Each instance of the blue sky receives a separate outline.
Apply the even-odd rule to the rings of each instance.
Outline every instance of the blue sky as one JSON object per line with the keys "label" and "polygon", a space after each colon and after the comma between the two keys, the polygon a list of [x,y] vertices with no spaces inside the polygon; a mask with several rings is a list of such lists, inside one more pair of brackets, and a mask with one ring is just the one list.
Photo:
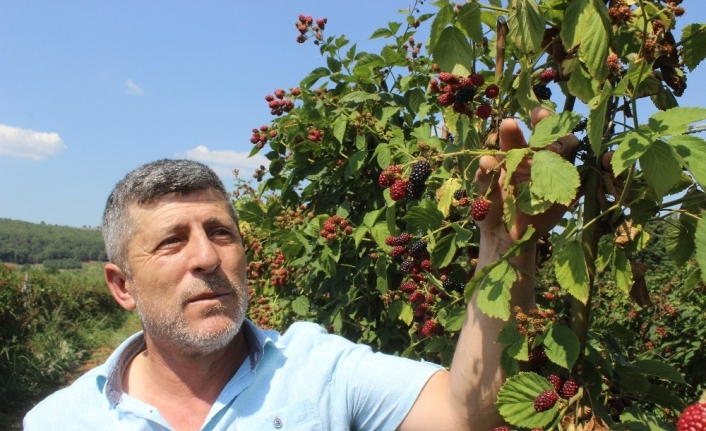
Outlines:
{"label": "blue sky", "polygon": [[[345,35],[358,45],[358,50],[377,51],[383,40],[368,40],[374,29],[404,18],[397,11],[410,7],[412,1],[318,1],[308,0],[212,1],[61,1],[5,0],[0,3],[0,218],[73,226],[99,226],[104,202],[115,183],[134,167],[159,158],[185,157],[203,161],[218,171],[229,189],[233,182],[232,170],[236,167],[247,180],[260,164],[266,164],[263,157],[249,158],[251,129],[272,120],[264,96],[278,88],[293,88],[311,70],[326,63],[312,43],[297,44],[294,24],[300,13],[328,19],[326,35]],[[688,78],[690,87],[679,101],[682,106],[706,106],[695,87],[706,78],[706,71],[699,69]],[[682,22],[706,22],[706,13],[685,2],[687,13]],[[423,5],[426,12],[435,8]]]}

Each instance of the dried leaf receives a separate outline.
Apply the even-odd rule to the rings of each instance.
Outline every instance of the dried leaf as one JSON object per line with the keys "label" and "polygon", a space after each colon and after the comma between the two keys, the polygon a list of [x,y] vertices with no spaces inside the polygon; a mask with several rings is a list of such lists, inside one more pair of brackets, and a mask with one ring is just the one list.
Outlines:
{"label": "dried leaf", "polygon": [[636,238],[640,231],[641,230],[631,225],[631,221],[624,221],[616,230],[616,237],[615,242],[619,247],[623,248]]}
{"label": "dried leaf", "polygon": [[614,177],[611,173],[607,172],[603,172],[602,174],[604,186],[606,191],[611,195],[617,199],[622,193],[624,186],[623,181],[618,177]]}
{"label": "dried leaf", "polygon": [[646,284],[644,276],[649,268],[647,264],[631,262],[631,268],[634,282],[630,290],[630,296],[636,303],[642,307],[650,307],[653,305]]}

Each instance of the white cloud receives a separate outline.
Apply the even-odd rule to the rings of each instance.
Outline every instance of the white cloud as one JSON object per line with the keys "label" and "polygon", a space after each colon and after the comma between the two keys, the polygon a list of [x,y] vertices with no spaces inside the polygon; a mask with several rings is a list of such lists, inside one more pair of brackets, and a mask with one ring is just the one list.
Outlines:
{"label": "white cloud", "polygon": [[233,169],[239,170],[239,177],[245,180],[250,180],[255,170],[259,169],[261,165],[269,166],[269,160],[259,153],[250,158],[248,152],[239,152],[227,150],[209,150],[205,145],[198,145],[198,146],[183,153],[175,154],[175,157],[184,158],[199,161],[208,165],[222,178],[226,186],[232,184],[233,178]]}
{"label": "white cloud", "polygon": [[67,148],[58,133],[50,132],[40,132],[29,129],[25,129],[17,127],[0,124],[0,156],[7,156],[27,158],[34,160],[41,160],[55,155]]}
{"label": "white cloud", "polygon": [[144,93],[143,89],[130,79],[128,79],[125,83],[127,93],[130,94],[141,95]]}

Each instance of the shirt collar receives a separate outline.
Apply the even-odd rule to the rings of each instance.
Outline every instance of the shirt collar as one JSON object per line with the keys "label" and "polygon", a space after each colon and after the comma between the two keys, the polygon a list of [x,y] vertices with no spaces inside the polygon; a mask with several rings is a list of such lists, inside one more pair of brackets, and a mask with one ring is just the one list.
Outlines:
{"label": "shirt collar", "polygon": [[[127,339],[112,353],[104,365],[104,371],[99,374],[99,378],[105,379],[104,393],[113,407],[121,402],[123,393],[122,384],[122,377],[130,361],[138,354],[146,349],[146,345],[143,331],[140,331]],[[252,371],[256,368],[264,356],[265,346],[270,345],[277,349],[282,347],[279,343],[279,334],[275,331],[261,329],[249,320],[245,319],[241,328],[249,345],[249,357]]]}

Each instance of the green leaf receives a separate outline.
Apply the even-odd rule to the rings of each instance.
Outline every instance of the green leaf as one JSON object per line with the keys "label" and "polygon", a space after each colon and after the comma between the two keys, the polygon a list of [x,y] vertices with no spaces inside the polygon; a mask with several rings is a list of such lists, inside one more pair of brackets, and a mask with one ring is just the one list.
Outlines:
{"label": "green leaf", "polygon": [[453,308],[447,313],[443,313],[443,319],[441,313],[439,316],[439,322],[443,325],[444,329],[448,331],[455,332],[460,331],[462,327],[466,317],[466,308],[462,306]]}
{"label": "green leaf", "polygon": [[510,0],[509,5],[510,13],[509,11],[507,22],[509,30],[508,36],[515,44],[521,53],[528,54],[534,54],[539,52],[541,48],[541,43],[545,28],[545,22],[539,10],[539,6],[535,0]]}
{"label": "green leaf", "polygon": [[572,72],[569,80],[567,84],[570,91],[574,95],[580,100],[585,103],[587,103],[599,94],[600,90],[600,84],[589,72],[582,63],[579,62]]}
{"label": "green leaf", "polygon": [[599,96],[591,100],[588,104],[590,110],[587,123],[587,134],[591,148],[595,154],[601,154],[606,118],[607,109],[612,96],[612,86],[606,81]]}
{"label": "green leaf", "polygon": [[334,137],[338,140],[339,143],[343,144],[344,139],[347,126],[347,121],[342,119],[339,119],[334,122],[333,127],[333,133]]}
{"label": "green leaf", "polygon": [[432,202],[428,201],[424,201],[423,203],[410,209],[403,219],[408,225],[408,230],[411,232],[426,232],[429,230],[435,230],[440,228],[443,222],[444,216]]}
{"label": "green leaf", "polygon": [[446,4],[440,5],[435,17],[431,24],[429,41],[427,46],[428,52],[433,52],[437,43],[440,39],[444,29],[451,21],[454,17],[455,13],[453,6],[448,3],[444,3]]}
{"label": "green leaf", "polygon": [[558,282],[563,287],[573,296],[585,305],[588,299],[590,290],[590,281],[584,253],[581,243],[575,240],[568,242],[559,250],[555,252],[557,255],[554,262],[554,268]]}
{"label": "green leaf", "polygon": [[627,133],[614,153],[611,162],[612,172],[617,176],[636,162],[648,149],[652,141],[651,137],[639,131],[632,131]]}
{"label": "green leaf", "polygon": [[375,223],[383,212],[387,209],[384,208],[379,208],[381,209],[374,210],[369,212],[365,214],[363,221],[363,224],[368,227],[373,227]]}
{"label": "green leaf", "polygon": [[537,412],[534,408],[534,402],[541,392],[554,389],[551,383],[545,378],[535,373],[522,372],[507,379],[501,388],[498,394],[496,405],[504,420],[513,425],[525,428],[540,428],[549,424],[555,417],[559,410],[559,403],[555,404],[551,409],[543,412]]}
{"label": "green leaf", "polygon": [[320,67],[315,69],[306,77],[300,82],[300,86],[304,88],[309,88],[317,81],[322,78],[330,75],[329,69],[324,67]]}
{"label": "green leaf", "polygon": [[640,164],[647,182],[653,189],[657,196],[661,197],[665,195],[671,188],[675,184],[681,179],[681,166],[670,146],[661,140],[654,141],[640,158]]}
{"label": "green leaf", "polygon": [[644,397],[644,401],[654,403],[668,409],[671,409],[675,411],[682,411],[687,405],[672,391],[666,387],[654,384],[652,384]]}
{"label": "green leaf", "polygon": [[382,37],[387,38],[392,37],[395,35],[387,28],[382,27],[384,28],[380,28],[376,29],[370,37],[371,40],[374,39]]}
{"label": "green leaf", "polygon": [[634,363],[635,368],[634,372],[641,374],[658,378],[686,385],[687,383],[681,373],[671,365],[665,362],[654,360],[639,360]]}
{"label": "green leaf", "polygon": [[505,178],[504,185],[506,187],[509,185],[513,175],[517,167],[524,158],[529,154],[530,150],[527,148],[523,148],[521,149],[512,149],[508,151],[506,157],[505,161],[505,165],[507,173]]}
{"label": "green leaf", "polygon": [[704,212],[701,213],[701,218],[698,223],[695,236],[696,254],[696,260],[701,270],[701,277],[703,282],[706,283],[706,222],[704,222]]}
{"label": "green leaf", "polygon": [[564,15],[564,19],[560,35],[567,50],[573,49],[580,45],[586,34],[591,20],[591,16],[595,14],[595,10],[590,0],[574,0],[569,3]]}
{"label": "green leaf", "polygon": [[419,110],[420,105],[425,101],[425,95],[423,91],[417,87],[406,92],[404,96],[405,105],[411,113],[416,114]]}
{"label": "green leaf", "polygon": [[380,100],[380,96],[374,93],[370,93],[366,91],[353,91],[340,99],[341,102],[354,102],[359,103],[364,102],[369,100],[373,100],[375,101]]}
{"label": "green leaf", "polygon": [[458,22],[471,40],[475,43],[482,43],[484,38],[481,20],[480,4],[473,2],[469,3],[465,3],[458,12]]}
{"label": "green leaf", "polygon": [[400,300],[392,302],[387,309],[391,319],[398,319],[408,325],[412,323],[413,317],[413,310],[408,302]]}
{"label": "green leaf", "polygon": [[[517,184],[517,188],[516,205],[521,209],[523,213],[530,215],[535,215],[543,213],[551,207],[552,202],[546,200],[540,199],[532,193],[528,181]],[[512,200],[506,200],[507,211],[512,210]],[[510,220],[506,221],[504,220],[506,225],[511,226]]]}
{"label": "green leaf", "polygon": [[305,296],[302,295],[293,300],[291,304],[293,310],[296,314],[300,316],[304,316],[308,315],[310,306],[309,299]]}
{"label": "green leaf", "polygon": [[436,241],[436,242],[431,252],[431,262],[433,267],[438,268],[442,268],[447,266],[452,262],[457,249],[457,247],[454,235],[447,235]]}
{"label": "green leaf", "polygon": [[681,214],[677,220],[673,223],[667,223],[665,233],[665,248],[667,253],[678,267],[685,265],[692,257],[694,253],[695,247],[694,239],[697,225],[697,221],[691,214]]}
{"label": "green leaf", "polygon": [[375,224],[370,231],[374,239],[378,246],[384,249],[390,249],[385,243],[385,239],[391,235],[386,222],[380,222]]}
{"label": "green leaf", "polygon": [[610,43],[612,38],[611,24],[605,12],[605,8],[601,6],[597,7],[595,1],[593,1],[590,8],[583,9],[586,13],[582,14],[582,19],[586,20],[583,24],[585,28],[579,49],[578,55],[580,60],[584,63],[592,76],[596,79],[600,81],[604,80],[608,73],[608,68],[605,60],[608,56]]}
{"label": "green leaf", "polygon": [[574,332],[569,328],[560,324],[554,323],[549,328],[543,341],[548,359],[552,362],[569,370],[571,370],[579,356],[580,350],[580,343],[578,338]]}
{"label": "green leaf", "polygon": [[534,154],[531,170],[531,192],[539,198],[564,205],[568,205],[575,197],[580,184],[580,180],[578,172],[574,165],[556,153],[549,151],[539,151]]}
{"label": "green leaf", "polygon": [[523,67],[515,82],[517,99],[521,107],[529,111],[530,111],[534,108],[539,106],[540,104],[536,98],[532,89],[532,79],[531,72],[532,68]]}
{"label": "green leaf", "polygon": [[613,258],[612,273],[617,287],[618,287],[626,293],[628,293],[632,287],[633,283],[632,268],[623,250],[616,248],[614,249]]}
{"label": "green leaf", "polygon": [[569,134],[578,125],[581,120],[581,115],[570,111],[565,111],[559,114],[555,114],[541,120],[535,127],[529,141],[528,146],[533,149],[543,148],[561,138]]}
{"label": "green leaf", "polygon": [[260,225],[263,221],[265,217],[265,214],[260,205],[253,201],[247,201],[238,207],[238,213],[240,220],[253,224]]}
{"label": "green leaf", "polygon": [[510,316],[510,291],[513,284],[517,278],[517,274],[510,264],[504,260],[491,270],[480,289],[478,296],[477,303],[478,307],[486,314],[491,317],[499,318],[506,321]]}
{"label": "green leaf", "polygon": [[349,179],[356,176],[360,169],[364,167],[368,152],[367,150],[363,151],[357,151],[351,155],[347,162],[346,169],[346,177]]}
{"label": "green leaf", "polygon": [[686,132],[690,124],[706,120],[706,108],[684,107],[678,107],[664,111],[660,111],[651,116],[648,122],[648,127],[659,136],[674,135],[678,135]]}
{"label": "green leaf", "polygon": [[699,183],[702,187],[706,186],[706,141],[696,136],[686,136],[682,135],[669,138],[668,142],[676,151],[689,169],[689,171]]}
{"label": "green leaf", "polygon": [[684,27],[682,31],[682,41],[684,41],[682,49],[682,53],[685,65],[688,67],[689,71],[693,71],[696,67],[706,56],[706,50],[704,50],[704,46],[706,46],[706,24],[691,24]]}
{"label": "green leaf", "polygon": [[447,71],[453,71],[457,64],[463,65],[467,70],[473,55],[473,49],[468,40],[461,30],[455,27],[446,27],[442,32],[440,37],[431,52],[435,63],[437,63],[442,70]]}
{"label": "green leaf", "polygon": [[327,65],[329,69],[331,72],[336,73],[341,71],[342,67],[342,63],[336,59],[332,57],[328,56],[330,57],[327,57]]}

